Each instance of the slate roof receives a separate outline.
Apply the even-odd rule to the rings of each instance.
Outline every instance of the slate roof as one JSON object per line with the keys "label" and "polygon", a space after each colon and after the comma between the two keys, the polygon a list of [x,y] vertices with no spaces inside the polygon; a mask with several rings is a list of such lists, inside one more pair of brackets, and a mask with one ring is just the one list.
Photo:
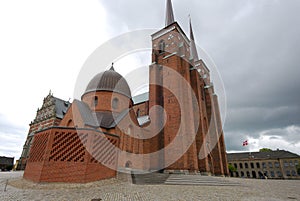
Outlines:
{"label": "slate roof", "polygon": [[94,113],[94,115],[99,126],[103,128],[107,128],[108,129],[116,127],[119,122],[128,114],[129,110],[128,108],[127,110],[125,110],[119,114],[108,111],[106,111],[98,112]]}
{"label": "slate roof", "polygon": [[90,92],[103,91],[111,91],[119,93],[131,98],[131,93],[130,88],[126,80],[120,74],[115,71],[113,67],[111,69],[98,74],[90,81],[85,91],[84,95]]}
{"label": "slate roof", "polygon": [[227,155],[228,161],[241,160],[248,160],[249,158],[256,159],[276,159],[295,158],[299,158],[300,156],[294,153],[288,152],[290,151],[280,150],[275,150],[277,151],[263,152],[251,152],[233,153],[227,153]]}
{"label": "slate roof", "polygon": [[132,98],[132,100],[134,104],[135,105],[145,102],[149,101],[149,92],[147,92],[136,96]]}
{"label": "slate roof", "polygon": [[61,99],[54,97],[53,96],[55,103],[55,105],[56,117],[62,119],[66,113],[71,104],[69,101],[65,101]]}
{"label": "slate roof", "polygon": [[142,116],[137,118],[139,125],[141,126],[145,125],[145,124],[150,122],[150,120],[149,115],[145,115],[147,116]]}
{"label": "slate roof", "polygon": [[74,103],[77,104],[78,108],[84,123],[86,125],[94,127],[98,127],[98,123],[95,119],[95,118],[92,114],[92,112],[86,103],[83,102],[78,100],[74,100]]}
{"label": "slate roof", "polygon": [[108,111],[95,112],[90,109],[87,104],[83,102],[78,100],[74,100],[74,103],[76,103],[84,123],[86,125],[97,128],[98,127],[107,128],[107,129],[116,127],[119,122],[128,114],[129,110],[129,109],[124,110],[124,111],[119,114]]}

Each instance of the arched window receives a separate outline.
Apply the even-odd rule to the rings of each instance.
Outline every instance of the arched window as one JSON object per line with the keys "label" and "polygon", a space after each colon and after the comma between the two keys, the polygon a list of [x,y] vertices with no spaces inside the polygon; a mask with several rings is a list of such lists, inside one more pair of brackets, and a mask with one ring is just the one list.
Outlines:
{"label": "arched window", "polygon": [[165,43],[162,39],[159,44],[159,53],[164,53],[165,51]]}
{"label": "arched window", "polygon": [[134,133],[133,130],[133,126],[131,125],[129,125],[127,132],[127,138],[126,151],[128,152],[132,152],[133,150],[134,139],[133,137]]}
{"label": "arched window", "polygon": [[257,178],[256,173],[255,171],[252,171],[252,178]]}
{"label": "arched window", "polygon": [[94,96],[93,101],[93,105],[95,108],[98,104],[98,97],[96,96]]}
{"label": "arched window", "polygon": [[126,168],[131,168],[132,166],[132,162],[131,161],[127,161],[125,165]]}
{"label": "arched window", "polygon": [[67,127],[71,127],[72,123],[72,119],[70,119],[67,124]]}
{"label": "arched window", "polygon": [[117,109],[118,107],[119,102],[118,98],[114,98],[112,102],[112,107],[113,109]]}
{"label": "arched window", "polygon": [[277,175],[278,177],[282,177],[282,172],[281,171],[277,171]]}

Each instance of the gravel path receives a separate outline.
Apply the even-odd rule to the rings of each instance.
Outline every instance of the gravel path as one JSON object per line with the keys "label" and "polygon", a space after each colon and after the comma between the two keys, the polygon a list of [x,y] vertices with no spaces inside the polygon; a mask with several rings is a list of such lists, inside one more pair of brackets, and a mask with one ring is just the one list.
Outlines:
{"label": "gravel path", "polygon": [[[300,200],[300,180],[260,180],[232,178],[224,178],[225,181],[241,184],[236,186],[213,186],[173,185],[134,185],[122,182],[115,179],[112,179],[85,184],[44,183],[40,184],[33,183],[22,179],[23,172],[0,172],[0,201],[18,200],[22,201],[43,200],[55,200],[90,201],[94,199],[96,201],[100,200],[104,201],[109,200],[132,201],[196,201],[200,200],[211,201],[228,201],[277,201],[281,200],[286,201]],[[7,179],[8,183],[6,191],[4,191]]]}

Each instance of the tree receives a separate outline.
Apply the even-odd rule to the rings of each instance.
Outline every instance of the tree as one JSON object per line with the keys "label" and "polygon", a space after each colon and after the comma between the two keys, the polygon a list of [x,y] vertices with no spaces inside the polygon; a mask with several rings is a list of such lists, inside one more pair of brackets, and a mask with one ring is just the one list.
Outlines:
{"label": "tree", "polygon": [[261,152],[272,152],[272,150],[268,148],[262,148],[258,151]]}
{"label": "tree", "polygon": [[228,168],[231,173],[238,171],[237,170],[232,164],[228,164]]}

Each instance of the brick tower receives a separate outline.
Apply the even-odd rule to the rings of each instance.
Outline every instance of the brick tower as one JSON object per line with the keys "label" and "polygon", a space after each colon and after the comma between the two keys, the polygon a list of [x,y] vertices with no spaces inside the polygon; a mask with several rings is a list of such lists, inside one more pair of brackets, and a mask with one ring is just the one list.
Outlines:
{"label": "brick tower", "polygon": [[[165,27],[152,35],[152,64],[149,70],[150,79],[149,94],[149,108],[156,106],[160,106],[165,109],[165,114],[157,110],[152,118],[153,123],[159,128],[164,127],[153,141],[150,151],[155,151],[168,147],[177,136],[181,141],[175,148],[150,161],[150,167],[154,168],[164,163],[165,167],[165,172],[182,171],[209,173],[213,174],[224,175],[228,175],[225,147],[217,96],[214,93],[213,85],[210,81],[210,72],[203,61],[199,59],[194,39],[194,37],[191,21],[190,24],[190,40],[186,35],[180,26],[175,20],[171,0],[167,0]],[[167,163],[174,158],[177,153],[183,153],[181,157],[173,163]],[[187,150],[186,143],[191,144]],[[178,77],[184,80],[178,82]],[[188,85],[181,84],[184,82],[188,83]]]}

